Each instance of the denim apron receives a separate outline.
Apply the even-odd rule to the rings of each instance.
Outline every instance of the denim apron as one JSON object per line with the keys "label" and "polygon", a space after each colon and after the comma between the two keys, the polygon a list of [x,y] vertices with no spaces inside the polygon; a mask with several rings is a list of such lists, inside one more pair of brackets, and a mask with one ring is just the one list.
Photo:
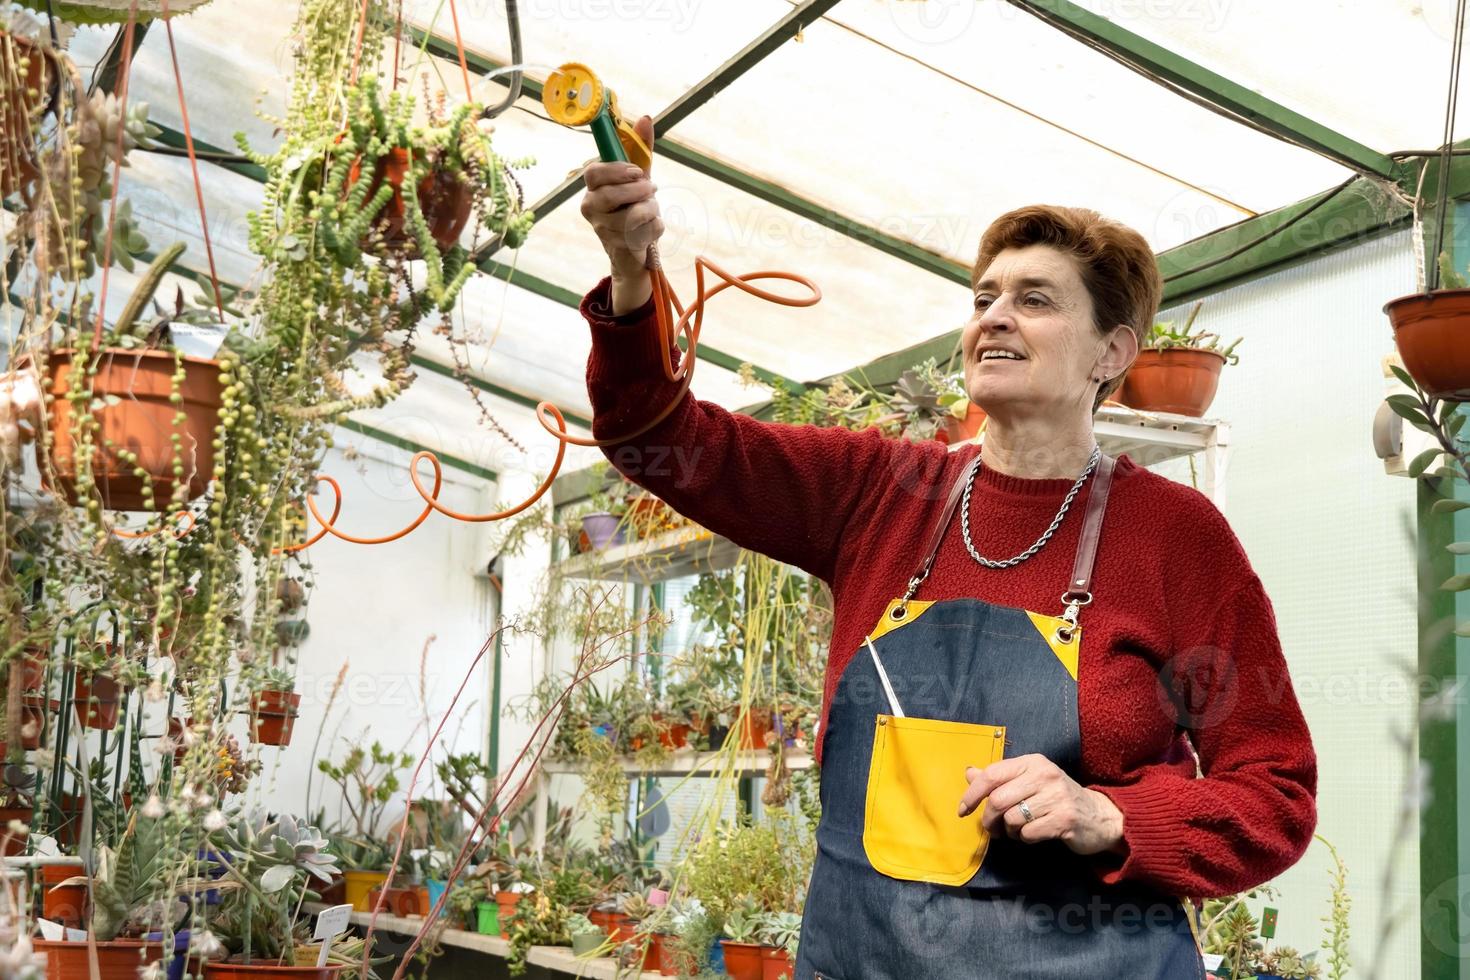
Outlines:
{"label": "denim apron", "polygon": [[[1079,610],[1090,602],[1091,572],[1114,462],[1103,455],[1094,477],[1063,616],[1053,617],[970,599],[923,603],[912,598],[928,574],[978,457],[956,482],[922,563],[903,598],[894,600],[838,681],[824,733],[817,855],[806,901],[795,978],[801,980],[1062,980],[1127,977],[1131,980],[1197,980],[1204,975],[1191,914],[1179,899],[1138,885],[1104,886],[1083,859],[1058,840],[1026,844],[1003,835],[973,843],[983,858],[972,878],[955,885],[879,872],[869,854],[887,857],[869,833],[868,807],[883,808],[884,794],[870,794],[876,736],[894,713],[982,733],[1002,732],[1004,757],[1039,753],[1080,782],[1081,750],[1077,705]],[[948,762],[907,782],[914,787],[951,779],[952,791],[941,792],[934,820],[953,818],[966,785],[962,766]],[[897,861],[878,860],[890,872]]]}

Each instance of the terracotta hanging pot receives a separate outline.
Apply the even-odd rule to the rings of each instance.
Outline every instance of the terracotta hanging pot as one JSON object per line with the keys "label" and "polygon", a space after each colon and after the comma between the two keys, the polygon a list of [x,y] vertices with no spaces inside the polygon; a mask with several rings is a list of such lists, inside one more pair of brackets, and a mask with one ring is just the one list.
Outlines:
{"label": "terracotta hanging pot", "polygon": [[[91,451],[92,479],[104,509],[132,511],[144,510],[143,486],[151,484],[155,508],[167,510],[175,488],[174,461],[181,460],[189,500],[205,492],[215,469],[213,443],[222,397],[219,360],[183,357],[184,379],[178,389],[183,402],[173,405],[175,358],[170,351],[103,348],[95,354],[96,373],[82,388],[96,422]],[[37,439],[37,460],[44,481],[73,505],[77,504],[79,417],[69,397],[75,365],[73,349],[53,350],[46,363],[45,391],[51,397],[47,421],[50,442],[49,461],[45,439]],[[184,425],[175,427],[175,416],[184,413]],[[136,463],[121,458],[123,451],[136,456]],[[182,438],[177,450],[170,438],[176,433]],[[145,479],[134,471],[140,468],[148,474]]]}
{"label": "terracotta hanging pot", "polygon": [[266,690],[251,695],[250,728],[252,741],[262,744],[276,746],[287,746],[290,742],[301,699],[300,693]]}
{"label": "terracotta hanging pot", "polygon": [[1170,413],[1194,417],[1203,417],[1216,395],[1221,372],[1226,363],[1225,356],[1215,351],[1192,348],[1149,348],[1140,352],[1132,367],[1128,371],[1119,393],[1119,399],[1123,404],[1140,411]]}
{"label": "terracotta hanging pot", "polygon": [[92,973],[89,964],[89,943],[39,940],[32,940],[35,950],[46,955],[48,980],[137,980],[141,969],[162,959],[162,943],[134,940],[117,940],[95,943],[98,960],[98,973]]}
{"label": "terracotta hanging pot", "polygon": [[[420,182],[417,190],[419,206],[431,234],[440,250],[448,251],[457,244],[470,219],[474,201],[473,188],[460,177],[433,168]],[[403,185],[410,173],[410,158],[407,149],[394,148],[378,160],[366,199],[370,200],[386,180],[393,188],[392,196],[375,220],[374,229],[390,248],[416,253],[417,245],[406,225]],[[350,168],[347,184],[349,190],[360,178],[360,160]]]}
{"label": "terracotta hanging pot", "polygon": [[288,966],[260,963],[247,965],[243,964],[210,962],[205,965],[203,974],[206,980],[270,980],[275,977],[284,980],[335,980],[345,967],[341,965],[315,966]]}
{"label": "terracotta hanging pot", "polygon": [[1400,297],[1385,305],[1384,310],[1391,322],[1396,346],[1405,368],[1428,395],[1450,401],[1470,401],[1470,289],[1446,289]]}
{"label": "terracotta hanging pot", "polygon": [[33,117],[47,96],[55,70],[50,56],[30,40],[0,30],[0,92],[6,93],[0,99],[0,197],[9,196],[41,175],[34,153],[34,144],[30,134]]}
{"label": "terracotta hanging pot", "polygon": [[122,695],[122,688],[114,678],[103,672],[88,673],[78,668],[75,672],[75,699],[85,727],[100,730],[111,730],[116,727]]}

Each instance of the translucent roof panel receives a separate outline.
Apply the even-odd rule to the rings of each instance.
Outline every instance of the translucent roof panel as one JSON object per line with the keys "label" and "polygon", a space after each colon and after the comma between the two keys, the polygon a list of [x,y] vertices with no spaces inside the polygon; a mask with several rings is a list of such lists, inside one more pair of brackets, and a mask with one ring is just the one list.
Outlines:
{"label": "translucent roof panel", "polygon": [[1082,6],[1154,42],[1368,146],[1384,152],[1435,147],[1441,144],[1455,10],[1454,0],[1375,0],[1369,3],[1328,0],[1200,0],[1159,4],[1110,0],[1076,0]]}

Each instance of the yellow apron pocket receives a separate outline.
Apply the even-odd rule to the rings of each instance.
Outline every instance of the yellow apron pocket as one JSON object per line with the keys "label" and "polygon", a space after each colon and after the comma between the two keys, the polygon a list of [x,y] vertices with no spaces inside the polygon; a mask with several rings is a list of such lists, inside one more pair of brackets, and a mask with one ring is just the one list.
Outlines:
{"label": "yellow apron pocket", "polygon": [[990,839],[980,822],[983,807],[964,818],[957,817],[958,804],[967,786],[964,774],[967,767],[981,768],[1003,757],[1005,734],[1003,727],[887,715],[878,715],[867,792],[863,841],[868,860],[877,871],[892,878],[955,886],[966,884],[979,869]]}

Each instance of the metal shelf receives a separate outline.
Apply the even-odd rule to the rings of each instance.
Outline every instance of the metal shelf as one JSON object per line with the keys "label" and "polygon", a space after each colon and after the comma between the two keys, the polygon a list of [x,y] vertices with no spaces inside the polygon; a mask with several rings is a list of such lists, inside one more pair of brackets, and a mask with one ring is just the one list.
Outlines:
{"label": "metal shelf", "polygon": [[733,542],[692,524],[655,537],[578,555],[557,564],[556,573],[566,578],[606,581],[638,581],[649,583],[732,567],[741,551]]}
{"label": "metal shelf", "polygon": [[[533,965],[579,977],[596,978],[600,980],[657,980],[661,975],[655,972],[633,973],[625,970],[619,974],[617,961],[611,957],[581,958],[574,955],[569,947],[535,946],[527,952],[527,962]],[[437,937],[442,945],[475,951],[504,959],[509,955],[509,941],[496,936],[447,927]],[[375,929],[402,935],[416,935],[424,925],[423,917],[403,917],[381,914],[376,919]],[[372,912],[353,912],[348,917],[353,925],[366,928],[373,918]],[[326,907],[316,903],[306,903],[305,909],[314,914]]]}
{"label": "metal shelf", "polygon": [[[1224,474],[1231,429],[1227,422],[1168,413],[1144,412],[1118,405],[1104,405],[1095,415],[1094,432],[1103,451],[1113,456],[1127,455],[1140,466],[1150,466],[1199,453],[1204,455],[1204,469],[1200,488],[1219,508],[1224,506],[1225,491]],[[973,439],[950,445],[951,452],[962,446],[983,444],[983,433]]]}
{"label": "metal shelf", "polygon": [[[629,776],[646,777],[679,776],[708,771],[712,773],[718,770],[723,762],[730,761],[726,752],[700,752],[689,750],[674,750],[672,757],[663,763],[651,768],[640,765],[635,759],[625,757],[622,761],[623,772]],[[771,753],[766,750],[754,751],[741,751],[734,753],[735,773],[742,776],[762,775],[770,765]],[[569,760],[551,760],[543,764],[543,770],[547,775],[578,774],[585,770],[585,763]],[[786,767],[793,771],[809,769],[814,764],[810,751],[792,749],[785,753]]]}

